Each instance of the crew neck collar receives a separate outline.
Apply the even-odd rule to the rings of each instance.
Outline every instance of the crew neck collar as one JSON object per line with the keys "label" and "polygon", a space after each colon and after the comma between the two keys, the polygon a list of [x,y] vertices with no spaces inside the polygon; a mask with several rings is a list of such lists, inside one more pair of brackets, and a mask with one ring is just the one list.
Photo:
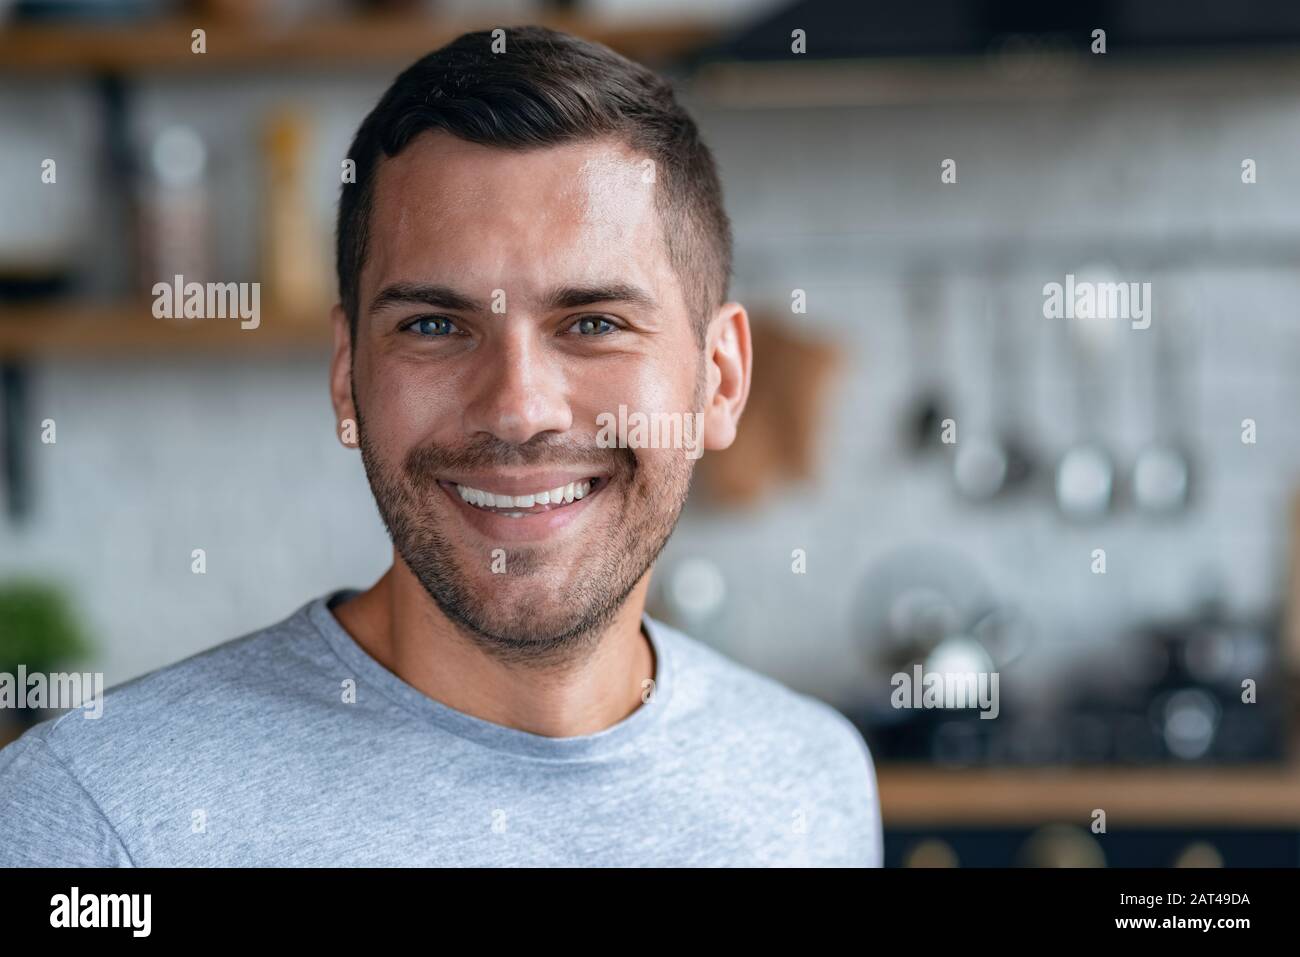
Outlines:
{"label": "crew neck collar", "polygon": [[354,589],[341,589],[315,599],[306,606],[306,616],[342,661],[357,674],[359,688],[374,687],[409,712],[449,732],[492,749],[541,760],[562,761],[591,760],[619,750],[657,721],[668,705],[672,686],[673,658],[660,623],[643,613],[642,627],[652,646],[655,660],[654,688],[652,698],[616,724],[594,734],[563,737],[542,736],[481,719],[446,705],[425,694],[380,664],[344,629],[330,609],[360,592]]}

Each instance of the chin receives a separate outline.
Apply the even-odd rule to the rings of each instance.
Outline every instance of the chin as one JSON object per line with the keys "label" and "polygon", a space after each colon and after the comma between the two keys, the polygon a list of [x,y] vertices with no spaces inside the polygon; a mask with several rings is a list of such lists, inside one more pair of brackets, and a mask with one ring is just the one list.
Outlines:
{"label": "chin", "polygon": [[517,653],[520,661],[540,662],[552,654],[557,658],[585,645],[605,624],[603,619],[594,624],[590,619],[574,616],[570,611],[538,615],[535,608],[526,606],[512,613],[497,606],[487,616],[473,616],[467,620],[462,619],[457,622],[471,638],[499,655]]}

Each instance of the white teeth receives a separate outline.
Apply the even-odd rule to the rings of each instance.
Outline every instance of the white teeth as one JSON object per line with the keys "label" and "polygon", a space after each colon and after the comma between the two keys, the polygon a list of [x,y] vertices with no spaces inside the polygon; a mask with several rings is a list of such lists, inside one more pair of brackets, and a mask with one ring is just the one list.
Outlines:
{"label": "white teeth", "polygon": [[[583,497],[591,491],[591,480],[583,480],[554,488],[524,495],[515,496],[493,493],[463,485],[456,485],[457,491],[461,498],[468,503],[479,507],[529,509],[537,505],[553,505],[568,504]],[[517,512],[506,513],[512,517],[520,517],[525,513]]]}

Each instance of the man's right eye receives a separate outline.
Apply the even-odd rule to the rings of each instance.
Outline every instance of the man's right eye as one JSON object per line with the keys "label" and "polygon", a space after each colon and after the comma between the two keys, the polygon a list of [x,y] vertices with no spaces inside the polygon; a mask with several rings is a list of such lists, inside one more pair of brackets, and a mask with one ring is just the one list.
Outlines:
{"label": "man's right eye", "polygon": [[456,331],[456,327],[449,318],[442,316],[422,316],[407,324],[404,329],[413,332],[420,336],[433,338],[449,336]]}

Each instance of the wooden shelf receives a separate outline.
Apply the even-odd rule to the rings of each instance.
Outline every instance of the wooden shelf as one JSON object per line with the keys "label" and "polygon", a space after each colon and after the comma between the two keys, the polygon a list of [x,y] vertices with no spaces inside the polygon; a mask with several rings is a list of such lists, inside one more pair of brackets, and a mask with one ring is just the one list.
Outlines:
{"label": "wooden shelf", "polygon": [[[219,21],[197,17],[117,24],[22,24],[0,28],[0,71],[136,73],[179,70],[189,72],[255,67],[315,66],[347,69],[402,64],[437,48],[468,31],[537,22],[602,43],[634,59],[660,60],[686,53],[716,38],[718,28],[703,21],[604,22],[583,17],[542,16],[521,21],[517,19],[449,21],[441,18],[372,18],[311,21],[279,27],[268,24]],[[191,31],[200,27],[206,30],[206,53],[191,53]]]}
{"label": "wooden shelf", "polygon": [[1106,810],[1108,828],[1163,826],[1210,825],[1269,827],[1300,824],[1300,768],[1251,765],[1204,768],[1135,769],[1011,768],[968,770],[944,770],[884,764],[877,771],[885,827],[1037,825],[1052,822],[1073,823],[1087,828],[1094,808]]}
{"label": "wooden shelf", "polygon": [[257,329],[242,329],[238,319],[167,320],[153,318],[149,301],[106,307],[82,305],[0,309],[0,360],[21,360],[69,357],[109,357],[126,359],[158,354],[217,355],[239,355],[311,353],[328,353],[332,343],[332,333],[326,309],[314,315],[291,315],[264,308]]}
{"label": "wooden shelf", "polygon": [[1082,97],[1088,100],[1169,97],[1214,102],[1246,98],[1266,88],[1272,96],[1293,95],[1300,86],[1300,51],[1292,44],[1246,50],[1229,46],[1189,51],[1130,55],[1044,54],[870,57],[840,60],[789,59],[751,62],[724,59],[700,64],[692,77],[692,94],[711,103],[731,109],[865,108],[886,106],[1055,103]]}

